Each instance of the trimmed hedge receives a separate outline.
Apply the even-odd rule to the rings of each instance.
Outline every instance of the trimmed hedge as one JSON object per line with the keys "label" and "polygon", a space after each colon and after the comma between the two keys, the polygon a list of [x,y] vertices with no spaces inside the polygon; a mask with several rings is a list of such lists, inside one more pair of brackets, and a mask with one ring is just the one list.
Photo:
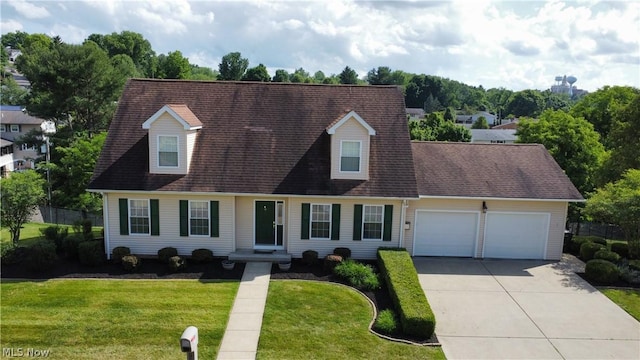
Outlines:
{"label": "trimmed hedge", "polygon": [[196,263],[209,263],[213,261],[214,260],[214,256],[212,251],[211,250],[202,248],[203,249],[196,249],[192,251],[192,255],[191,259]]}
{"label": "trimmed hedge", "polygon": [[420,284],[418,278],[416,271],[409,253],[405,251],[389,250],[385,250],[379,249],[377,253],[381,275],[385,281],[398,314],[402,332],[406,335],[413,336],[422,339],[427,339],[431,337],[435,329],[436,320]]}
{"label": "trimmed hedge", "polygon": [[180,271],[186,268],[187,264],[185,258],[180,256],[172,256],[168,261],[169,271],[173,273]]}
{"label": "trimmed hedge", "polygon": [[29,270],[34,271],[40,271],[47,270],[54,266],[58,259],[56,252],[56,248],[54,243],[49,241],[38,241],[30,246],[27,251],[26,258],[26,265]]}
{"label": "trimmed hedge", "polygon": [[333,250],[333,254],[335,254],[341,256],[343,260],[347,260],[347,259],[351,258],[351,251],[349,248],[343,247],[337,247]]}
{"label": "trimmed hedge", "polygon": [[618,280],[619,274],[619,270],[616,265],[608,261],[601,259],[594,259],[587,262],[585,268],[585,277],[593,281],[603,284],[609,284],[614,283]]}
{"label": "trimmed hedge", "polygon": [[629,247],[627,243],[615,242],[611,244],[611,251],[617,253],[622,258],[628,258],[629,256]]}
{"label": "trimmed hedge", "polygon": [[78,246],[78,257],[81,264],[92,266],[96,266],[100,265],[105,262],[106,258],[102,246],[103,244],[101,240],[82,241]]}
{"label": "trimmed hedge", "polygon": [[621,256],[614,252],[604,249],[601,250],[597,251],[594,255],[593,259],[601,259],[609,261],[613,263],[615,263],[619,261]]}
{"label": "trimmed hedge", "polygon": [[161,262],[169,264],[169,259],[174,256],[178,256],[178,252],[176,248],[172,247],[164,247],[157,251],[158,258]]}
{"label": "trimmed hedge", "polygon": [[583,261],[588,261],[592,259],[597,251],[604,249],[606,250],[606,246],[598,243],[590,242],[586,242],[581,245],[580,250],[580,256]]}
{"label": "trimmed hedge", "polygon": [[141,259],[139,258],[135,255],[124,255],[121,260],[123,269],[128,272],[134,272],[139,270],[141,265]]}
{"label": "trimmed hedge", "polygon": [[113,262],[117,264],[121,262],[123,257],[131,254],[130,249],[130,248],[122,246],[118,246],[113,249],[111,258]]}
{"label": "trimmed hedge", "polygon": [[318,260],[319,255],[317,251],[313,250],[307,250],[302,253],[302,260],[305,264],[310,265],[311,265],[315,264]]}

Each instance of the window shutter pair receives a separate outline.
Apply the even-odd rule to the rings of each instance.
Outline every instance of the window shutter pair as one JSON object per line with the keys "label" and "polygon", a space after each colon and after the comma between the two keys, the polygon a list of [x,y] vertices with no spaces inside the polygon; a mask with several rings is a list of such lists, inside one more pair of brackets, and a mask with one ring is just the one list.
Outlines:
{"label": "window shutter pair", "polygon": [[[330,240],[339,240],[340,224],[340,204],[332,204],[331,209],[332,209],[331,220],[331,229]],[[310,203],[303,203],[302,205],[301,234],[301,239],[306,240],[310,239]]]}
{"label": "window shutter pair", "polygon": [[[129,235],[129,220],[128,207],[129,209],[128,199],[124,198],[119,198],[119,213],[120,231],[120,235]],[[150,228],[152,236],[160,236],[159,225],[159,199],[150,199]]]}
{"label": "window shutter pair", "polygon": [[[188,200],[180,200],[179,206],[180,216],[180,236],[189,236],[189,209]],[[210,201],[210,215],[209,213],[210,221],[210,237],[219,237],[219,201]]]}
{"label": "window shutter pair", "polygon": [[[358,241],[362,240],[363,209],[363,205],[357,203],[354,207],[353,239],[353,240]],[[391,241],[392,229],[393,205],[384,205],[383,233],[382,240],[385,241]]]}

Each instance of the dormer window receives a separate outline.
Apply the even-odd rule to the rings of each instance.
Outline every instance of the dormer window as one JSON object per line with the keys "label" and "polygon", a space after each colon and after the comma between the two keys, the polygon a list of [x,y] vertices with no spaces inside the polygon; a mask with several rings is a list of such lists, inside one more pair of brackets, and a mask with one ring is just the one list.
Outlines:
{"label": "dormer window", "polygon": [[341,172],[360,172],[361,164],[361,141],[351,141],[345,140],[341,142],[340,169]]}
{"label": "dormer window", "polygon": [[178,167],[178,136],[169,136],[159,135],[158,138],[158,167]]}

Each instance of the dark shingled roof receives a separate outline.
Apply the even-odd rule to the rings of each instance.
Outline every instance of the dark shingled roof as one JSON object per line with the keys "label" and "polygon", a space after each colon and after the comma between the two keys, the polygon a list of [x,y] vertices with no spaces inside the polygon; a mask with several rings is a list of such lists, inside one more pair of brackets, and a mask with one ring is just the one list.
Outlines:
{"label": "dark shingled roof", "polygon": [[508,198],[582,200],[583,198],[576,188],[544,147],[538,144],[491,144],[424,142],[411,142],[419,194],[425,196]]}
{"label": "dark shingled roof", "polygon": [[[133,79],[125,87],[89,188],[96,190],[122,190],[280,194],[360,196],[383,197],[418,197],[402,91],[394,86],[350,86],[241,82],[217,82]],[[190,171],[187,175],[148,174],[148,131],[142,129],[142,123],[164,106],[170,104],[185,104],[203,124],[197,135]],[[330,136],[326,132],[327,127],[340,117],[353,110],[378,132],[371,139],[369,180],[330,180]]]}

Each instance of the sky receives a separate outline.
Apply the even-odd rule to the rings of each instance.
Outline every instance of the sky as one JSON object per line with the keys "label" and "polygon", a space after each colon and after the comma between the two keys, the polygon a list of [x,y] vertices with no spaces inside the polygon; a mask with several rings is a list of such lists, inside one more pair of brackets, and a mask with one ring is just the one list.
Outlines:
{"label": "sky", "polygon": [[67,43],[80,43],[92,33],[107,34],[126,30],[141,33],[159,55],[178,50],[193,64],[210,67],[216,71],[224,54],[237,51],[250,61],[250,68],[264,63],[272,77],[277,69],[294,70],[301,67],[312,74],[319,70],[327,75],[338,74],[348,65],[362,77],[370,70],[382,66],[411,73],[436,75],[487,89],[501,87],[516,91],[526,89],[548,90],[556,76],[573,75],[578,79],[575,86],[592,92],[606,85],[627,85],[640,88],[640,1],[483,1],[273,1],[257,0],[237,1],[171,0],[94,0],[52,1],[0,0],[0,33],[19,31],[59,36]]}

